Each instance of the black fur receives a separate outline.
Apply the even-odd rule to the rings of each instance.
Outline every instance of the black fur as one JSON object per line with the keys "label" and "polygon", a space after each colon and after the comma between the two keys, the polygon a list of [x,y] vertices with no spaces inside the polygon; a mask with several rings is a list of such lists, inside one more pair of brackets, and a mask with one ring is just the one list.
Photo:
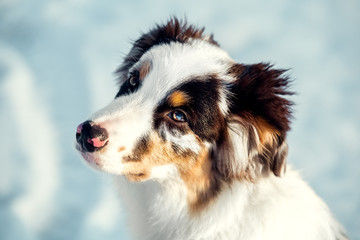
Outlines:
{"label": "black fur", "polygon": [[286,132],[290,129],[291,110],[292,102],[283,96],[294,94],[287,90],[290,82],[288,77],[283,75],[287,70],[283,70],[273,69],[271,65],[262,63],[258,63],[260,64],[248,65],[234,64],[229,70],[229,74],[233,75],[237,80],[230,87],[230,92],[233,93],[231,100],[230,112],[242,116],[246,116],[246,114],[256,117],[260,117],[280,132],[285,139]]}
{"label": "black fur", "polygon": [[[139,78],[139,72],[137,71],[133,71],[135,72],[130,73],[130,77],[121,85],[120,89],[116,95],[115,98],[117,98],[124,95],[130,94],[136,91],[140,87],[141,83],[140,79]],[[130,84],[130,80],[131,78],[135,78],[136,85],[134,85]]]}
{"label": "black fur", "polygon": [[[214,76],[209,76],[194,78],[171,91],[168,95],[175,91],[181,91],[186,93],[191,98],[190,101],[183,105],[176,108],[175,109],[180,109],[186,113],[188,121],[186,125],[168,124],[170,128],[175,128],[185,133],[189,130],[193,131],[198,136],[204,141],[215,142],[219,135],[219,130],[223,124],[223,117],[218,106],[220,81]],[[155,129],[158,129],[160,125],[164,120],[165,113],[174,110],[174,109],[166,98],[159,103],[159,105],[155,111],[154,124]]]}

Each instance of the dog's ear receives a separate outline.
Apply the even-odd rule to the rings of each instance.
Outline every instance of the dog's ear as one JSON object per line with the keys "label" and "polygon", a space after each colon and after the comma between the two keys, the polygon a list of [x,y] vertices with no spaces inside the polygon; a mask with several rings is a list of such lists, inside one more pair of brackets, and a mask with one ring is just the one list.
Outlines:
{"label": "dog's ear", "polygon": [[229,104],[229,113],[226,120],[227,126],[222,132],[219,140],[216,145],[213,156],[217,155],[216,164],[218,171],[227,178],[231,177],[253,179],[260,174],[266,174],[271,172],[278,176],[285,170],[285,160],[287,153],[286,134],[290,127],[291,110],[292,102],[284,97],[293,93],[287,90],[289,83],[288,77],[284,76],[285,70],[281,70],[273,69],[271,65],[260,63],[261,64],[249,65],[235,64],[229,69],[229,73],[235,80],[228,85],[229,94],[228,98]]}

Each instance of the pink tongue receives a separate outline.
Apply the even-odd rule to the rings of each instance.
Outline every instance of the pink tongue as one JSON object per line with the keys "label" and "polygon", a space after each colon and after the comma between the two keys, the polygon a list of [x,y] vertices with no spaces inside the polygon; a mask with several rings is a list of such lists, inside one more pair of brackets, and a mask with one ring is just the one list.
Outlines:
{"label": "pink tongue", "polygon": [[95,147],[101,147],[105,145],[107,141],[106,140],[104,141],[99,140],[101,139],[95,138],[91,138],[93,139],[88,139],[89,144],[90,143]]}

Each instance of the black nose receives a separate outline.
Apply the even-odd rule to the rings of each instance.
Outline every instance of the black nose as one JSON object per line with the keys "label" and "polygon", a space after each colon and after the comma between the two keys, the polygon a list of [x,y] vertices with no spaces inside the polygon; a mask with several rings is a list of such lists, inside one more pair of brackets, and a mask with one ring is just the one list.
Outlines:
{"label": "black nose", "polygon": [[108,134],[106,130],[107,129],[102,128],[91,121],[85,121],[85,122],[81,124],[77,127],[76,137],[77,143],[81,146],[82,150],[89,152],[93,152],[102,149],[108,142]]}

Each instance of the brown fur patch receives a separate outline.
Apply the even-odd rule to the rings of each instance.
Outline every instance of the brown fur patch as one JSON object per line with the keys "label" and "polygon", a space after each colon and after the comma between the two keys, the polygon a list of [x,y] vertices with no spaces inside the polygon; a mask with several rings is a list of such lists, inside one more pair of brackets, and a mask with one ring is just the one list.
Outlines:
{"label": "brown fur patch", "polygon": [[153,167],[160,166],[168,164],[173,164],[177,165],[182,162],[189,162],[194,161],[195,156],[184,155],[184,156],[176,153],[170,143],[163,140],[161,138],[157,133],[153,133],[147,137],[146,144],[144,139],[140,140],[133,154],[129,156],[124,159],[125,175],[140,175],[149,176]]}
{"label": "brown fur patch", "polygon": [[264,120],[261,118],[254,118],[253,120],[253,124],[257,130],[257,134],[258,133],[261,146],[261,150],[262,149],[267,145],[273,146],[276,142],[276,140],[280,135],[279,131],[278,131]]}
{"label": "brown fur patch", "polygon": [[120,146],[118,149],[118,152],[121,152],[125,150],[125,147],[124,146]]}
{"label": "brown fur patch", "polygon": [[144,62],[139,71],[139,76],[140,80],[143,80],[148,74],[151,70],[151,65],[150,61],[145,61],[147,62]]}
{"label": "brown fur patch", "polygon": [[187,165],[180,169],[180,174],[182,178],[187,186],[188,190],[188,200],[190,208],[190,213],[195,214],[207,207],[215,198],[219,192],[221,183],[220,176],[214,171],[212,162],[209,157],[209,152],[204,149],[201,154],[197,157],[196,161],[191,165]]}
{"label": "brown fur patch", "polygon": [[140,141],[139,145],[144,146],[146,145],[146,149],[142,147],[142,151],[141,153],[137,151],[133,156],[129,156],[123,163],[124,169],[124,174],[129,181],[144,181],[149,178],[153,167],[169,164],[175,165],[179,172],[180,176],[188,188],[188,196],[187,196],[191,214],[195,214],[209,205],[216,196],[220,189],[220,179],[218,174],[214,171],[212,163],[209,157],[209,152],[199,140],[199,144],[203,147],[199,154],[184,154],[175,152],[170,142],[165,141],[156,133],[152,133],[147,139],[147,143],[145,144]]}
{"label": "brown fur patch", "polygon": [[169,95],[168,99],[169,103],[172,107],[178,107],[183,105],[189,102],[191,98],[189,98],[191,97],[184,92],[180,91],[176,91]]}
{"label": "brown fur patch", "polygon": [[270,170],[277,176],[280,176],[283,171],[285,171],[285,159],[287,155],[287,146],[286,142],[282,138],[280,132],[270,125],[264,119],[260,118],[254,118],[250,121],[255,127],[259,138],[260,144],[258,147],[259,155],[259,159],[262,164]]}

